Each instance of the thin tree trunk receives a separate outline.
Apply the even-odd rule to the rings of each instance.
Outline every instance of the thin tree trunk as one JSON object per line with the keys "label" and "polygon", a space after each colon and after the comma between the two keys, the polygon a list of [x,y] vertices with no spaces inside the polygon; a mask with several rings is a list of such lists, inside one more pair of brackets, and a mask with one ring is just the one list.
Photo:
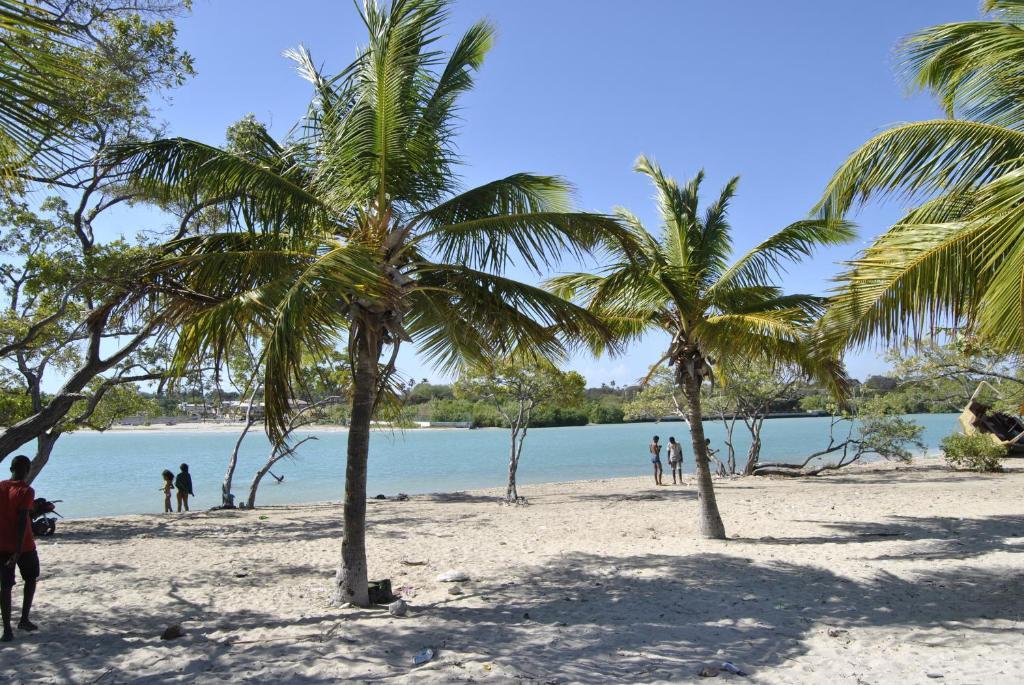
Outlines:
{"label": "thin tree trunk", "polygon": [[274,463],[269,460],[256,473],[251,483],[246,503],[246,509],[254,509],[255,505],[256,497],[259,486],[264,476],[269,472]]}
{"label": "thin tree trunk", "polygon": [[251,509],[255,508],[256,495],[259,487],[262,480],[280,460],[292,454],[304,443],[311,440],[316,440],[315,436],[308,436],[289,448],[282,449],[280,448],[274,448],[265,463],[256,473],[251,483],[246,503],[246,508]]}
{"label": "thin tree trunk", "polygon": [[701,510],[700,523],[702,537],[713,539],[725,539],[725,529],[717,506],[702,422],[702,415],[700,399],[700,380],[690,378],[686,381],[682,388],[687,401],[690,433],[695,457],[697,477],[697,487]]}
{"label": "thin tree trunk", "polygon": [[353,366],[352,391],[352,410],[348,435],[346,474],[345,481],[343,539],[341,547],[341,561],[336,578],[337,584],[334,600],[339,604],[347,602],[360,607],[369,606],[368,587],[368,572],[365,548],[366,487],[368,453],[371,423],[378,389],[378,368],[382,344],[367,339],[371,335],[378,335],[381,328],[370,321],[353,331],[355,337],[350,348]]}
{"label": "thin tree trunk", "polygon": [[744,475],[751,475],[757,467],[759,460],[760,451],[762,444],[760,435],[764,419],[763,417],[754,417],[747,425],[749,431],[751,435],[751,444],[748,451],[747,462],[744,469]]}
{"label": "thin tree trunk", "polygon": [[35,456],[32,460],[29,474],[26,480],[28,484],[31,484],[48,462],[55,444],[61,435],[61,432],[49,431],[38,436],[37,441],[37,451]]}
{"label": "thin tree trunk", "polygon": [[727,433],[726,444],[728,449],[727,470],[727,475],[734,475],[736,472],[736,461],[735,448],[733,440],[735,425],[737,418],[734,413],[727,425]]}
{"label": "thin tree trunk", "polygon": [[256,391],[254,390],[247,405],[245,419],[245,424],[234,446],[230,456],[225,476],[222,485],[222,506],[233,506],[233,499],[231,495],[233,475],[237,465],[239,451],[242,443],[255,422],[252,412]]}
{"label": "thin tree trunk", "polygon": [[518,463],[517,443],[518,427],[513,426],[511,432],[511,439],[507,489],[506,494],[506,501],[513,504],[518,498],[516,486],[516,474]]}

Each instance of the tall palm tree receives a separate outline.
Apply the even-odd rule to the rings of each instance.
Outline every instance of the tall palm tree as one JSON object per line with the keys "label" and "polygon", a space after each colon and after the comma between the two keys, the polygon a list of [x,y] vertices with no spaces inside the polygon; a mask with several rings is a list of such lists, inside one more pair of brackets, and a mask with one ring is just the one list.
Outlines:
{"label": "tall palm tree", "polygon": [[302,360],[324,355],[342,339],[346,342],[352,378],[352,400],[344,494],[344,530],[336,600],[361,605],[368,604],[365,543],[366,475],[371,419],[395,379],[395,360],[402,343],[416,342],[421,353],[446,370],[514,352],[559,357],[578,341],[608,335],[594,315],[541,289],[500,275],[513,260],[539,271],[564,254],[574,254],[625,233],[613,218],[571,211],[567,184],[558,178],[520,173],[460,193],[454,170],[454,116],[458,97],[469,90],[492,40],[492,26],[482,22],[469,28],[447,58],[435,48],[448,11],[446,0],[395,0],[386,6],[367,0],[360,13],[368,31],[368,42],[351,65],[335,76],[324,76],[303,49],[293,53],[316,96],[292,143],[280,145],[261,129],[250,127],[245,143],[232,153],[180,138],[130,146],[119,151],[126,172],[138,182],[179,198],[226,198],[239,229],[181,239],[157,270],[159,283],[171,297],[170,316],[181,324],[177,361],[180,367],[205,353],[219,354],[242,335],[258,335],[266,341],[263,363],[268,428],[279,437],[302,374]]}
{"label": "tall palm tree", "polygon": [[909,37],[902,46],[903,63],[914,86],[934,91],[949,118],[898,125],[872,138],[853,154],[832,178],[818,207],[821,217],[839,217],[878,194],[912,199],[917,205],[869,246],[840,277],[835,298],[825,318],[825,329],[834,345],[862,345],[876,337],[889,340],[918,335],[938,326],[963,325],[976,328],[996,346],[1009,351],[1024,351],[1024,288],[1020,287],[1024,264],[1024,104],[1024,0],[987,0],[983,9],[993,14],[984,20],[937,25]]}
{"label": "tall palm tree", "polygon": [[620,209],[620,220],[631,229],[632,241],[605,244],[611,263],[596,274],[578,273],[551,278],[548,286],[559,295],[581,301],[625,340],[660,329],[671,336],[670,346],[655,368],[665,362],[674,368],[676,382],[686,398],[690,432],[697,470],[703,536],[724,539],[725,533],[715,498],[702,423],[701,388],[705,380],[713,380],[714,360],[730,357],[753,363],[792,364],[828,386],[838,396],[846,391],[841,365],[835,357],[817,355],[805,339],[824,302],[821,297],[784,293],[773,281],[786,262],[810,255],[816,247],[847,242],[853,234],[847,223],[808,219],[786,226],[731,264],[731,228],[727,219],[728,206],[736,191],[738,178],[730,179],[715,202],[700,213],[698,203],[703,171],[682,187],[645,156],[639,158],[635,169],[649,177],[656,190],[662,226],[660,240],[646,230],[637,217]]}

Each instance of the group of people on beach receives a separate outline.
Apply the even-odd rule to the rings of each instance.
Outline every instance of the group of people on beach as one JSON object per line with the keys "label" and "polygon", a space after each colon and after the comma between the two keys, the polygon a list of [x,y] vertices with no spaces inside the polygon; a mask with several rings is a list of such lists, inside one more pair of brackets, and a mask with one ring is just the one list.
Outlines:
{"label": "group of people on beach", "polygon": [[179,472],[176,476],[169,470],[164,470],[162,474],[163,478],[163,484],[161,488],[164,494],[164,513],[172,513],[171,497],[172,490],[176,491],[177,512],[189,511],[188,498],[194,495],[191,476],[189,472],[189,466],[185,463],[181,463]]}
{"label": "group of people on beach", "polygon": [[[682,484],[683,453],[681,444],[671,435],[668,443],[667,456],[668,462],[672,470],[673,484]],[[666,485],[662,482],[663,476],[663,469],[661,459],[662,444],[658,435],[654,435],[649,446],[649,451],[654,471],[654,477],[656,485]],[[714,454],[710,447],[710,439],[706,439],[705,444],[708,448],[709,454]]]}

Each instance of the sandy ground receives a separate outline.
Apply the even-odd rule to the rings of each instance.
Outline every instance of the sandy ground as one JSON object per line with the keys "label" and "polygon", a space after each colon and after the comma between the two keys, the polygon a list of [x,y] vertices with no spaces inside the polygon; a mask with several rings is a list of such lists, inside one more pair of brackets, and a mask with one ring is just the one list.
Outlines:
{"label": "sandy ground", "polygon": [[[508,508],[495,503],[496,490],[369,504],[371,575],[389,577],[411,606],[411,615],[396,619],[383,610],[334,609],[327,604],[339,545],[339,508],[333,504],[171,516],[141,516],[61,522],[57,536],[39,548],[45,571],[37,602],[40,632],[0,647],[0,682],[104,683],[444,683],[697,682],[702,665],[729,660],[751,674],[746,679],[723,672],[717,679],[758,683],[1024,683],[1024,499],[1024,463],[1001,475],[954,474],[933,460],[910,467],[870,466],[808,481],[737,479],[716,484],[730,540],[710,543],[696,536],[697,502],[692,484],[657,488],[647,479],[617,479],[522,487],[531,505]],[[472,576],[456,596],[436,576],[460,568]],[[174,622],[182,622],[187,636],[164,643],[158,635]],[[414,669],[413,656],[427,646],[437,651],[432,662]]]}

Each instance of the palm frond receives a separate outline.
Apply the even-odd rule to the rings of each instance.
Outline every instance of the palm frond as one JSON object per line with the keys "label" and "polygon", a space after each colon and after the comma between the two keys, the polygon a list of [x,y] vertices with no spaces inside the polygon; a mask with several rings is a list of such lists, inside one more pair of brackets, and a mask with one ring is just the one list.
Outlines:
{"label": "palm frond", "polygon": [[727,218],[728,206],[735,195],[739,180],[738,176],[729,180],[722,190],[718,199],[707,208],[700,224],[700,236],[694,249],[695,254],[694,261],[702,265],[701,278],[705,283],[713,283],[727,266],[732,248],[730,228]]}
{"label": "palm frond", "polygon": [[[360,12],[369,34],[369,44],[340,76],[336,86],[351,102],[346,115],[324,129],[321,142],[323,162],[318,169],[318,183],[323,195],[335,206],[345,207],[372,197],[378,207],[394,205],[394,211],[402,208],[390,198],[401,198],[413,208],[424,208],[438,202],[452,185],[451,167],[455,159],[451,144],[452,120],[425,106],[438,84],[435,69],[441,66],[443,53],[434,48],[447,13],[447,2],[440,0],[405,0],[383,7],[372,1],[365,4]],[[434,118],[430,124],[423,119],[426,115]]]}
{"label": "palm frond", "polygon": [[543,289],[456,264],[422,264],[416,271],[415,304],[406,326],[426,358],[447,372],[459,369],[464,362],[478,362],[489,357],[504,357],[518,350],[533,350],[541,356],[554,360],[563,359],[569,350],[580,345],[615,347],[606,325],[590,312]]}
{"label": "palm frond", "polygon": [[895,339],[902,336],[917,338],[939,326],[972,321],[976,315],[976,306],[992,274],[975,257],[974,246],[987,230],[982,224],[954,224],[907,225],[883,235],[850,265],[849,269],[837,278],[839,284],[823,322],[825,333],[823,337],[835,345],[865,346],[876,336],[882,339]]}
{"label": "palm frond", "polygon": [[70,82],[80,81],[81,77],[65,54],[73,39],[67,25],[51,12],[36,5],[18,0],[0,0],[0,114],[0,163],[8,173],[21,164],[27,163],[45,138],[71,144],[68,137],[69,123],[80,120],[82,114],[68,110],[64,87]]}
{"label": "palm frond", "polygon": [[182,138],[174,138],[149,142],[126,143],[113,147],[108,161],[120,165],[126,176],[136,185],[158,196],[171,188],[178,197],[169,199],[190,199],[198,196],[231,193],[263,226],[275,231],[288,226],[290,230],[313,229],[331,221],[335,214],[316,195],[265,162]]}
{"label": "palm frond", "polygon": [[1024,133],[984,123],[955,120],[935,120],[902,125],[877,135],[855,152],[834,175],[815,209],[823,218],[840,218],[855,204],[863,203],[876,194],[885,194],[908,198],[927,198],[934,194],[970,191],[994,179],[1018,165],[1024,156]]}
{"label": "palm frond", "polygon": [[782,273],[786,262],[796,262],[803,258],[811,256],[817,248],[848,243],[856,236],[852,223],[831,219],[809,219],[795,222],[785,227],[749,251],[725,270],[709,288],[709,296],[714,297],[716,290],[761,284],[769,281]]}
{"label": "palm frond", "polygon": [[742,361],[745,365],[756,359],[760,363],[777,366],[792,366],[820,384],[837,400],[844,401],[849,391],[845,370],[835,352],[810,344],[807,314],[801,307],[743,314],[726,314],[709,317],[693,332],[703,347],[717,352],[721,360]]}
{"label": "palm frond", "polygon": [[545,287],[555,294],[579,303],[605,320],[617,317],[637,317],[646,319],[653,324],[661,319],[670,302],[674,303],[675,293],[666,286],[666,279],[659,278],[658,273],[632,263],[624,263],[606,268],[602,276],[585,273],[574,273],[558,275],[546,281]]}
{"label": "palm frond", "polygon": [[475,267],[499,271],[518,260],[535,271],[551,266],[567,256],[581,256],[583,252],[605,245],[617,245],[624,250],[629,250],[629,233],[614,218],[604,215],[571,211],[570,186],[560,178],[527,174],[516,174],[464,192],[421,214],[413,220],[420,230],[410,244],[414,246],[424,242],[431,245],[442,261],[466,264]]}
{"label": "palm frond", "polygon": [[996,21],[959,22],[934,26],[912,35],[903,45],[903,67],[916,87],[931,89],[938,96],[949,117],[964,118],[1000,126],[1017,127],[1024,122],[1024,33],[1021,26],[1021,7],[1014,2],[996,2],[989,5],[989,11],[996,10]]}
{"label": "palm frond", "polygon": [[666,260],[685,272],[691,269],[691,254],[700,230],[697,224],[697,209],[700,186],[704,177],[704,172],[700,171],[685,187],[681,187],[674,179],[666,176],[659,165],[647,156],[641,155],[635,163],[634,170],[647,176],[655,187],[657,201],[663,225],[662,252]]}

